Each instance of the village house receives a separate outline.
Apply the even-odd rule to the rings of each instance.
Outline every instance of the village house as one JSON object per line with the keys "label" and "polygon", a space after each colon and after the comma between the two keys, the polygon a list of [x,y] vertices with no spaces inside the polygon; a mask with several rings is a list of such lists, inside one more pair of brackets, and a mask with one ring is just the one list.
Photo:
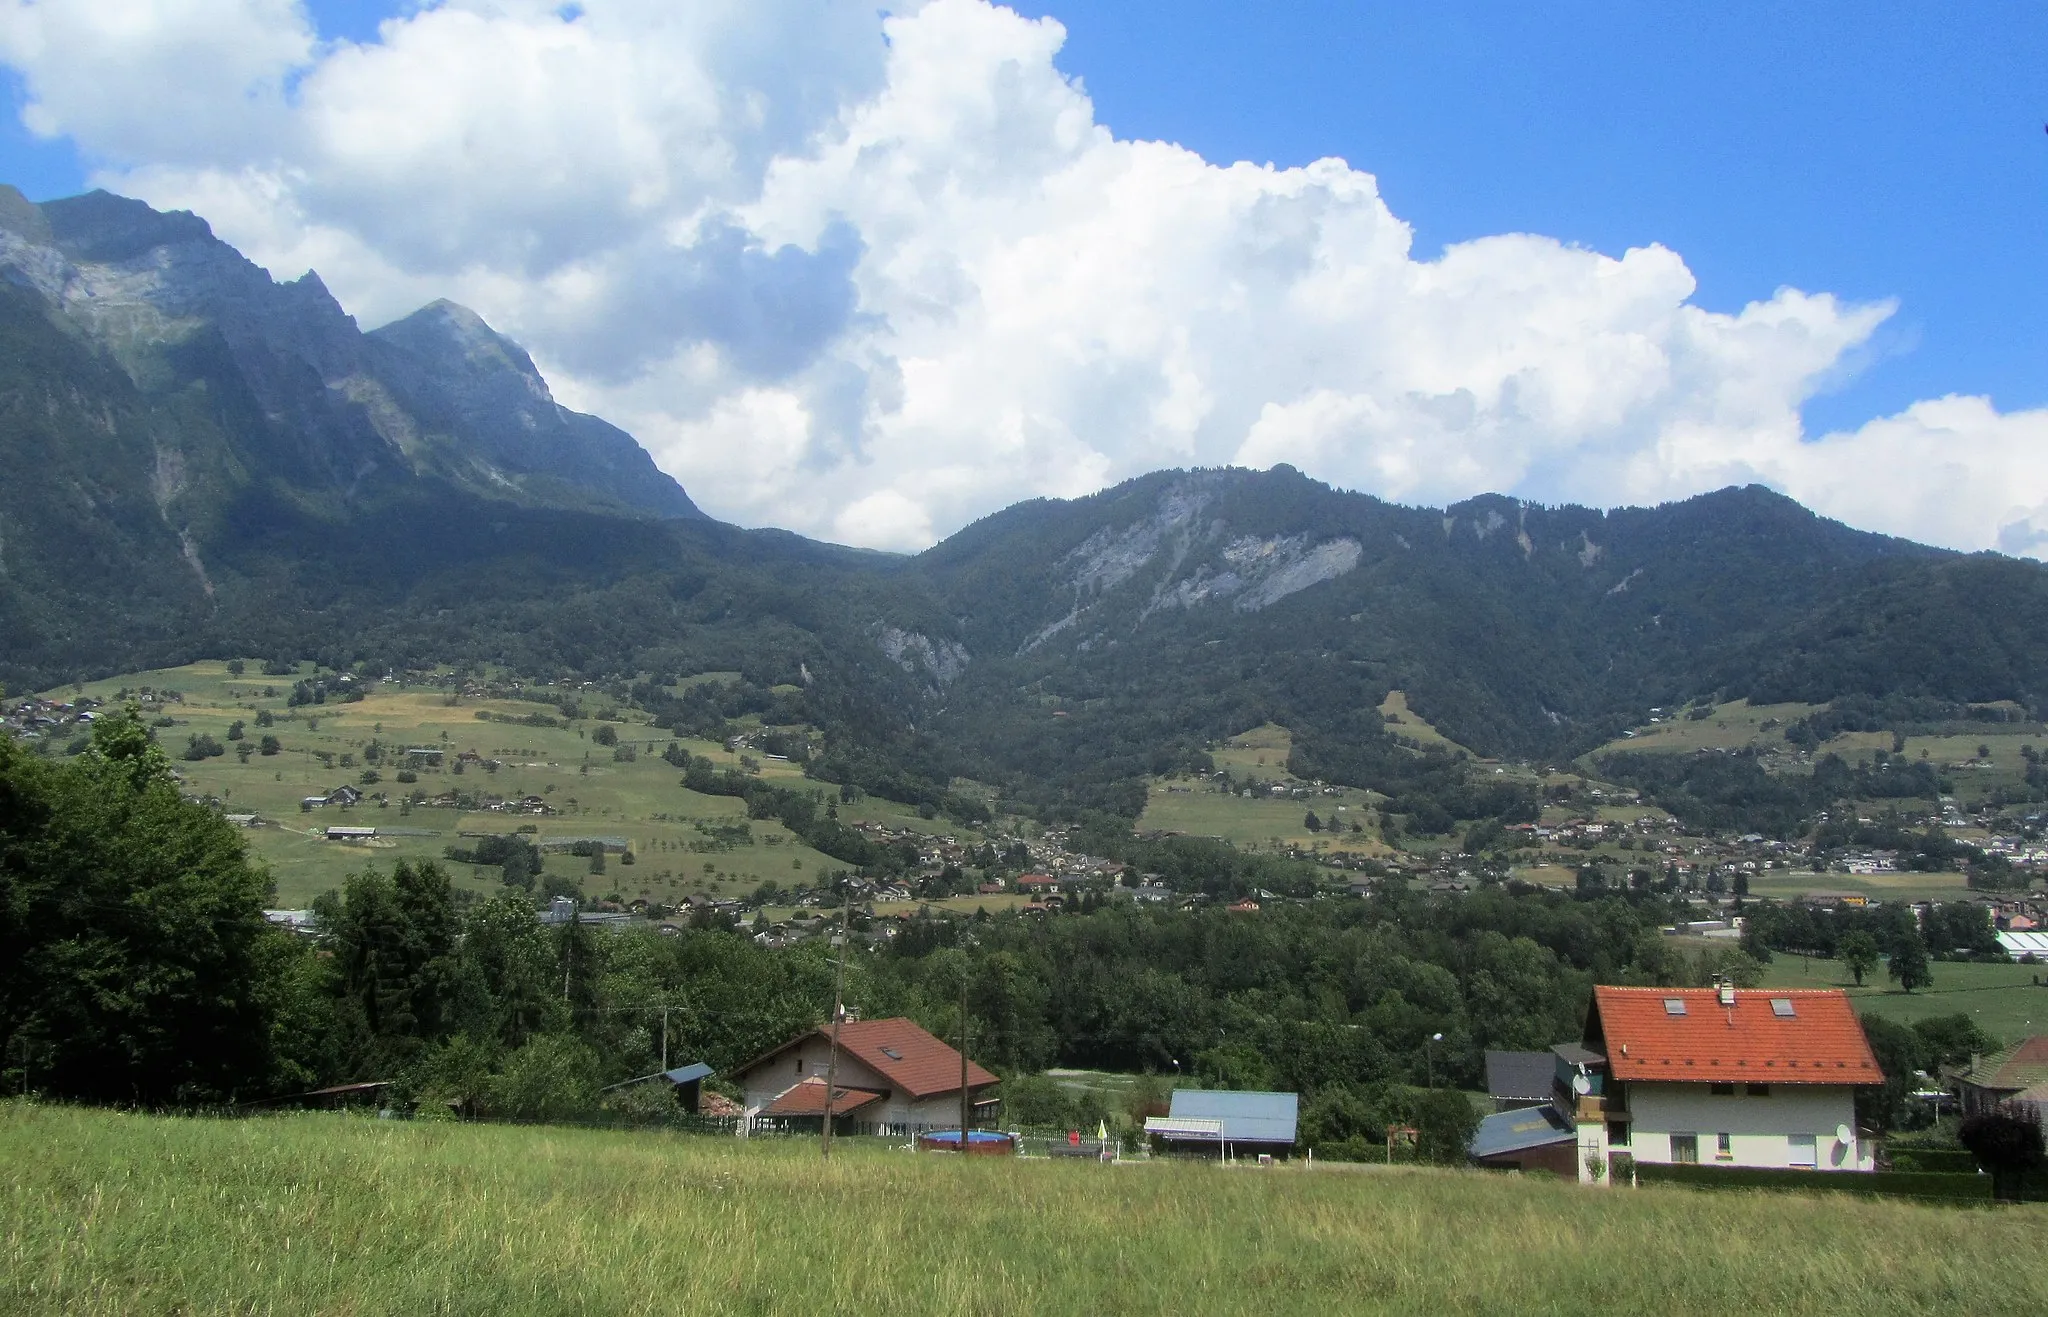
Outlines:
{"label": "village house", "polygon": [[[849,1017],[841,1026],[832,1105],[836,1128],[840,1118],[897,1133],[959,1127],[962,1068],[961,1054],[905,1017],[865,1021]],[[822,1027],[797,1037],[739,1067],[732,1076],[742,1090],[748,1114],[775,1122],[822,1123],[825,1107],[825,1077],[831,1061],[832,1040],[830,1027]],[[999,1077],[969,1061],[965,1069],[973,1122],[992,1116],[999,1102],[991,1093]]]}
{"label": "village house", "polygon": [[1884,1081],[1847,993],[1838,989],[1743,989],[1722,985],[1709,989],[1596,986],[1581,1042],[1555,1046],[1551,1114],[1539,1121],[1525,1109],[1486,1117],[1473,1141],[1473,1157],[1483,1164],[1547,1169],[1603,1182],[1612,1160],[1623,1154],[1639,1163],[1869,1172],[1875,1169],[1875,1146],[1855,1124],[1854,1096],[1857,1089]]}
{"label": "village house", "polygon": [[1592,1057],[1574,1082],[1582,1155],[1626,1151],[1637,1161],[1866,1172],[1875,1169],[1875,1149],[1855,1126],[1855,1089],[1884,1082],[1857,1015],[1843,990],[1739,989],[1727,985],[1706,989],[1596,986],[1581,1046]]}
{"label": "village house", "polygon": [[1958,1110],[1965,1117],[1988,1111],[2010,1101],[2048,1110],[2048,1037],[2030,1037],[1989,1055],[1973,1056],[1968,1064],[1948,1069],[1943,1076],[1956,1098]]}

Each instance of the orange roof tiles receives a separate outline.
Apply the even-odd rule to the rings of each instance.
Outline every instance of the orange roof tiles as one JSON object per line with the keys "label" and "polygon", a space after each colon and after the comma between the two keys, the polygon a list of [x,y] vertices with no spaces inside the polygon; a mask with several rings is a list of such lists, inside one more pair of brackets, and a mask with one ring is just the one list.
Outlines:
{"label": "orange roof tiles", "polygon": [[[780,1117],[824,1116],[826,1083],[822,1078],[812,1077],[804,1079],[779,1095],[761,1111],[761,1115]],[[880,1099],[882,1095],[871,1091],[835,1086],[832,1106],[835,1117],[849,1113]]]}
{"label": "orange roof tiles", "polygon": [[[1694,989],[1598,986],[1587,1028],[1586,1045],[1605,1053],[1612,1077],[1626,1081],[1716,1082],[1859,1085],[1884,1081],[1858,1019],[1844,990],[1736,989],[1733,1007],[1721,1005],[1716,988]],[[1683,1015],[1668,1012],[1667,999],[1684,1002]],[[1789,1001],[1792,1014],[1780,1014],[1773,1001]]]}

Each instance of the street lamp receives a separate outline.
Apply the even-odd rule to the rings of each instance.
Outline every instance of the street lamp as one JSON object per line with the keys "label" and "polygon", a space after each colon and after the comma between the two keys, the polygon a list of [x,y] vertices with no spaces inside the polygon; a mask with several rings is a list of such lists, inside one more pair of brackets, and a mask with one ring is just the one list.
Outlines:
{"label": "street lamp", "polygon": [[1440,1043],[1443,1039],[1443,1035],[1440,1031],[1432,1034],[1426,1046],[1426,1055],[1428,1068],[1429,1088],[1433,1090],[1434,1086],[1433,1067],[1433,1049],[1435,1044]]}

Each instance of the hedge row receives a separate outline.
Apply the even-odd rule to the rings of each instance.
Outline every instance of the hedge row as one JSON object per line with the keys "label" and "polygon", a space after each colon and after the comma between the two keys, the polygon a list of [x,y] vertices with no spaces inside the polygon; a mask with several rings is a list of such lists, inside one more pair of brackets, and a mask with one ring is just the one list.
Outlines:
{"label": "hedge row", "polygon": [[1904,1147],[1891,1150],[1890,1160],[1892,1171],[1904,1172],[1975,1174],[1979,1168],[1973,1155],[1966,1150],[1947,1148],[1921,1148]]}
{"label": "hedge row", "polygon": [[1770,1189],[1820,1191],[1955,1201],[1990,1201],[1993,1195],[1991,1177],[1972,1173],[1894,1171],[1867,1173],[1637,1163],[1638,1183],[1667,1183],[1714,1189]]}

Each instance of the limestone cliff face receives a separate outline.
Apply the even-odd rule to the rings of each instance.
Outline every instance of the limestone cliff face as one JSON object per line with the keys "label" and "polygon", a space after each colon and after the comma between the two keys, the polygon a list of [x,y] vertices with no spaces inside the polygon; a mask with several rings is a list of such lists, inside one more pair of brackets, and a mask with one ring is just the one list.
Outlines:
{"label": "limestone cliff face", "polygon": [[229,453],[206,454],[204,434],[165,434],[190,468],[216,470],[225,479],[274,479],[313,499],[348,498],[383,481],[438,477],[493,497],[675,517],[702,516],[686,495],[625,432],[557,405],[527,354],[466,309],[444,301],[366,336],[313,272],[281,285],[187,213],[159,213],[140,202],[99,192],[36,205],[0,186],[0,279],[39,294],[55,317],[116,360],[143,393],[162,397],[203,386],[222,415]]}
{"label": "limestone cliff face", "polygon": [[577,485],[604,491],[633,509],[668,517],[702,516],[675,480],[662,473],[629,434],[598,418],[559,406],[528,354],[465,307],[442,299],[367,336],[376,375],[404,399],[421,422],[447,437],[446,459],[488,481],[510,480],[537,492]]}

